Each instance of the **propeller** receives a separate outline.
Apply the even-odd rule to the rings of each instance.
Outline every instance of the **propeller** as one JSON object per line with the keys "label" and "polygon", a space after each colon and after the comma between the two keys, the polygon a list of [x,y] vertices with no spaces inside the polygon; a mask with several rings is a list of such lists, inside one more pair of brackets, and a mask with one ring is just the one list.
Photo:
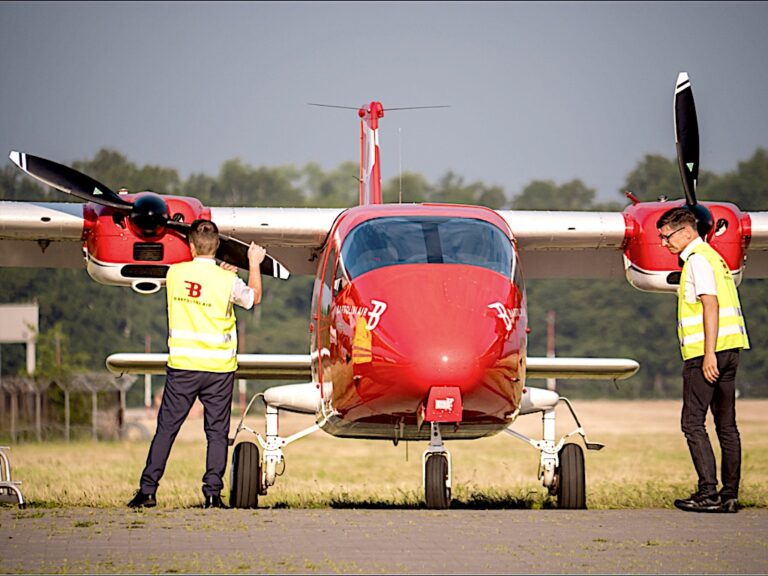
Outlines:
{"label": "propeller", "polygon": [[697,203],[695,192],[698,178],[700,149],[699,148],[699,132],[695,105],[690,80],[686,72],[680,72],[677,79],[675,90],[673,113],[674,117],[675,136],[678,164],[686,199],[686,206],[695,215],[697,222],[697,230],[700,236],[704,237],[712,229],[713,219],[710,211],[705,207]]}
{"label": "propeller", "polygon": [[[402,107],[386,108],[387,112],[398,110],[408,110],[425,109],[446,108],[450,108],[450,105],[432,105],[430,106],[422,106]],[[361,107],[352,107],[348,106],[334,105],[314,103],[306,103],[311,106],[344,109],[357,110]]]}
{"label": "propeller", "polygon": [[[171,219],[166,201],[160,195],[152,192],[145,192],[137,195],[133,202],[128,201],[98,181],[71,168],[43,158],[20,152],[12,151],[9,156],[12,162],[26,173],[49,186],[87,201],[112,208],[125,214],[132,228],[140,236],[147,239],[156,238],[164,233],[167,228],[176,232],[188,241],[191,224]],[[219,234],[220,244],[216,254],[217,258],[243,269],[250,268],[247,254],[249,245],[230,236]],[[290,272],[268,254],[260,267],[260,273],[278,278],[287,279]]]}

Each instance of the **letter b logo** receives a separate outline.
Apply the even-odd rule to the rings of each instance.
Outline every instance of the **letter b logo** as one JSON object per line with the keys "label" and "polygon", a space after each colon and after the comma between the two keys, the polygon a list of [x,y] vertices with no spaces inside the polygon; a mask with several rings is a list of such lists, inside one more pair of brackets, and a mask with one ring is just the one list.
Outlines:
{"label": "letter b logo", "polygon": [[198,298],[201,294],[201,284],[189,281],[184,281],[187,286],[188,296],[192,298]]}

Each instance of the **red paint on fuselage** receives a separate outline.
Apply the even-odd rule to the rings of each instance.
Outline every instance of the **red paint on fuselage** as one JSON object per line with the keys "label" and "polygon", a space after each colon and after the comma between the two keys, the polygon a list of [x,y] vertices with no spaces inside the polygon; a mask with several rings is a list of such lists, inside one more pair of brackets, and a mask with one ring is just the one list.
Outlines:
{"label": "red paint on fuselage", "polygon": [[516,281],[491,269],[473,265],[441,263],[397,264],[370,270],[351,280],[334,277],[341,270],[337,257],[348,234],[362,223],[375,218],[397,216],[435,216],[481,220],[500,229],[516,257],[507,223],[491,210],[477,207],[436,205],[382,205],[353,208],[341,215],[332,229],[317,275],[313,306],[314,333],[312,337],[313,377],[322,390],[326,409],[336,414],[336,426],[360,427],[359,436],[366,437],[365,424],[389,429],[398,422],[414,427],[432,386],[456,386],[461,390],[464,418],[460,426],[473,427],[478,437],[508,425],[510,415],[518,408],[525,377],[524,371],[527,337],[526,301],[520,273],[515,275]]}

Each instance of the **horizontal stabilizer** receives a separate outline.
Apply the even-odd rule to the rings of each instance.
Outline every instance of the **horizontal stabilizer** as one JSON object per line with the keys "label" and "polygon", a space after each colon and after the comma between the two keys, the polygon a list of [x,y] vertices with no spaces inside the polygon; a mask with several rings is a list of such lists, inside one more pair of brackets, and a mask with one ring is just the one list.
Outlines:
{"label": "horizontal stabilizer", "polygon": [[528,357],[526,361],[526,372],[528,378],[535,378],[620,380],[628,378],[636,373],[639,369],[639,363],[631,359],[613,358],[564,358]]}
{"label": "horizontal stabilizer", "polygon": [[[263,380],[306,380],[311,377],[310,355],[251,354],[239,354],[236,377]],[[119,353],[110,355],[106,361],[107,369],[116,374],[165,374],[168,354],[162,353]]]}
{"label": "horizontal stabilizer", "polygon": [[[539,358],[527,357],[527,378],[587,379],[626,379],[638,371],[639,365],[636,361],[627,359],[587,358]],[[310,355],[274,354],[239,354],[236,377],[263,380],[308,380],[311,376]],[[111,372],[118,374],[164,374],[168,357],[166,353],[120,353],[111,355],[107,358],[106,365]]]}

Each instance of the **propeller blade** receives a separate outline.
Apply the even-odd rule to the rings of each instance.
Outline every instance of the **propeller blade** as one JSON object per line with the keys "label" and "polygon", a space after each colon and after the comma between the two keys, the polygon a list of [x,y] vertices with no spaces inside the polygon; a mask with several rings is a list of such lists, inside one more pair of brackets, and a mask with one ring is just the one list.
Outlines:
{"label": "propeller blade", "polygon": [[686,72],[681,72],[678,76],[675,90],[674,107],[673,111],[674,115],[676,145],[679,169],[685,193],[687,206],[697,219],[697,231],[703,239],[713,227],[713,219],[710,211],[704,206],[697,203],[696,194],[696,188],[698,177],[700,152],[698,123],[690,80]]}
{"label": "propeller blade", "polygon": [[[247,254],[249,245],[237,239],[221,234],[219,234],[220,244],[216,254],[217,258],[245,270],[249,270],[249,263]],[[279,262],[267,254],[261,264],[260,269],[261,274],[285,280],[289,278],[290,272]]]}
{"label": "propeller blade", "polygon": [[[220,244],[216,254],[216,258],[245,270],[249,270],[249,263],[247,254],[249,245],[232,237],[223,234],[219,234]],[[260,266],[260,272],[265,275],[285,280],[289,278],[290,272],[280,263],[267,254]],[[166,227],[179,233],[187,240],[191,225],[186,223],[173,220],[169,220]]]}
{"label": "propeller blade", "polygon": [[12,162],[26,173],[49,186],[87,201],[122,210],[130,210],[133,205],[99,182],[71,168],[43,158],[20,152],[12,151],[9,156]]}
{"label": "propeller blade", "polygon": [[690,80],[686,72],[681,72],[678,76],[675,90],[674,105],[675,138],[677,151],[678,163],[686,197],[686,202],[689,207],[695,206],[697,203],[695,194],[699,168],[699,132],[696,112]]}

